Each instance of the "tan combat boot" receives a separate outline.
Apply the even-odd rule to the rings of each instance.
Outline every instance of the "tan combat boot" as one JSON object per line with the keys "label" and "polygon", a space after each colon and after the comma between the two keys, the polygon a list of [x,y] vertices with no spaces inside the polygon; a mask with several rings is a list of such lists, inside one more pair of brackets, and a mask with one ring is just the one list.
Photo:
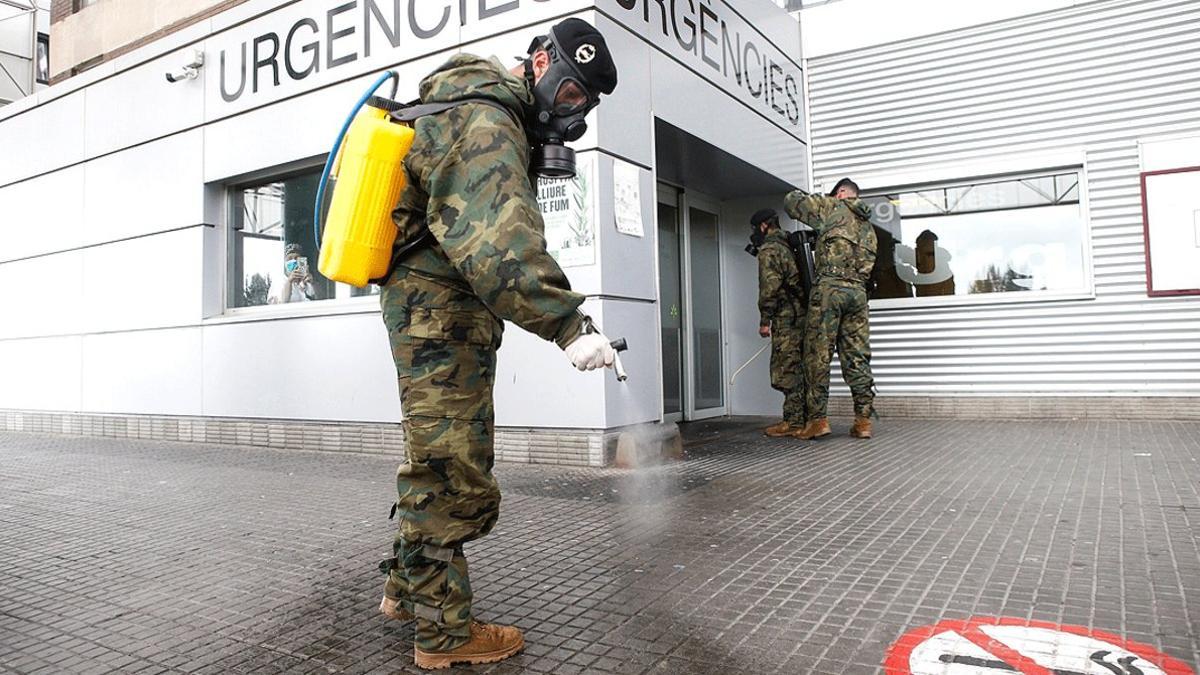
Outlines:
{"label": "tan combat boot", "polygon": [[396,599],[390,598],[385,594],[382,599],[379,608],[380,612],[389,618],[401,621],[408,621],[414,619],[414,615],[400,604],[400,600]]}
{"label": "tan combat boot", "polygon": [[822,437],[830,434],[831,430],[828,422],[826,418],[821,418],[809,422],[805,427],[792,433],[791,435],[802,440],[810,440]]}
{"label": "tan combat boot", "polygon": [[764,431],[765,435],[769,437],[781,437],[790,435],[793,432],[797,430],[797,427],[793,427],[785,420],[768,427]]}
{"label": "tan combat boot", "polygon": [[473,621],[470,629],[471,637],[468,642],[455,649],[445,652],[425,652],[418,647],[414,648],[415,664],[422,669],[433,670],[448,668],[454,664],[482,664],[498,662],[519,653],[524,647],[523,633],[515,627]]}
{"label": "tan combat boot", "polygon": [[852,428],[850,432],[851,437],[863,439],[868,439],[872,437],[872,423],[870,417],[856,417]]}

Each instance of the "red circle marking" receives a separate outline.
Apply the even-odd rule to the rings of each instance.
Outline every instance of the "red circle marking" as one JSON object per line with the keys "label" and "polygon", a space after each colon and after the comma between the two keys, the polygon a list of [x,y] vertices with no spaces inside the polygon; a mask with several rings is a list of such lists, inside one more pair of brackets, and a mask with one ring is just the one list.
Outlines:
{"label": "red circle marking", "polygon": [[946,620],[906,632],[889,647],[883,664],[885,675],[911,675],[909,660],[914,649],[937,634],[948,631],[953,631],[978,644],[980,636],[991,644],[981,646],[1019,670],[1024,675],[1044,675],[1051,672],[1004,645],[989,638],[980,630],[980,626],[1014,626],[1054,630],[1102,641],[1125,650],[1156,666],[1168,675],[1196,675],[1196,671],[1183,662],[1167,655],[1150,646],[1109,633],[1084,627],[1008,617],[973,617],[968,619]]}

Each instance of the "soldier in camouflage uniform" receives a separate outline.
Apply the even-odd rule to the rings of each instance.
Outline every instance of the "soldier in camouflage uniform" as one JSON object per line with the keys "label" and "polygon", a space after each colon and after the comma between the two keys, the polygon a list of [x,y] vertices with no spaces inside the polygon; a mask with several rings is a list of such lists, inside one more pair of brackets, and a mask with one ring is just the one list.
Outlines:
{"label": "soldier in camouflage uniform", "polygon": [[751,225],[757,233],[751,237],[758,243],[759,292],[758,305],[760,313],[760,336],[771,338],[770,382],[772,387],[784,394],[783,421],[767,428],[765,434],[772,437],[788,436],[804,427],[806,421],[804,375],[802,365],[805,317],[807,301],[800,272],[786,234],[779,226],[778,216],[773,209],[762,209],[751,216]]}
{"label": "soldier in camouflage uniform", "polygon": [[807,406],[808,424],[794,436],[806,440],[828,435],[831,431],[826,417],[831,359],[836,344],[844,378],[852,392],[856,418],[850,435],[860,438],[871,438],[874,386],[870,364],[867,284],[876,258],[877,239],[870,221],[870,208],[858,198],[858,186],[848,179],[842,179],[828,196],[811,195],[797,189],[786,196],[784,204],[789,215],[807,224],[818,233],[815,255],[817,278],[809,303],[806,321],[804,364],[808,387]]}
{"label": "soldier in camouflage uniform", "polygon": [[[420,84],[423,104],[483,97],[492,103],[472,102],[416,120],[416,140],[404,163],[409,183],[392,215],[399,231],[393,271],[382,288],[381,306],[398,375],[407,457],[397,474],[399,530],[394,542],[394,556],[380,564],[388,577],[380,610],[396,619],[416,619],[415,663],[422,668],[443,668],[455,663],[490,663],[518,653],[525,643],[518,628],[475,622],[464,544],[489,534],[497,520],[501,495],[493,473],[493,388],[497,355],[505,319],[560,346],[580,371],[612,365],[614,352],[601,335],[589,332],[587,319],[578,310],[585,297],[572,291],[565,275],[547,250],[530,167],[532,146],[557,115],[577,124],[616,85],[616,71],[602,36],[586,22],[569,18],[533,44],[528,60],[509,71],[498,62],[464,54],[454,56]],[[429,243],[400,253],[409,243],[424,239]]]}

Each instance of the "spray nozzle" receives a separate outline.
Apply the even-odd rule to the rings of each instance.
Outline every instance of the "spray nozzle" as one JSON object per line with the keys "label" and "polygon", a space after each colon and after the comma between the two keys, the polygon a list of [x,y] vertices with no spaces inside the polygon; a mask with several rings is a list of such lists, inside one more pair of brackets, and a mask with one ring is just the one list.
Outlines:
{"label": "spray nozzle", "polygon": [[[626,351],[628,347],[627,341],[624,337],[613,340],[609,340],[603,333],[591,318],[585,315],[583,318],[584,322],[584,332],[597,334],[604,338],[616,352]],[[622,365],[619,355],[615,353],[614,357],[613,368],[619,382],[624,382],[629,378]]]}
{"label": "spray nozzle", "polygon": [[[619,355],[614,355],[614,362],[613,367],[619,382],[625,382],[627,379],[627,375],[622,366]],[[627,340],[622,337],[611,341],[610,344],[617,353],[628,350]]]}

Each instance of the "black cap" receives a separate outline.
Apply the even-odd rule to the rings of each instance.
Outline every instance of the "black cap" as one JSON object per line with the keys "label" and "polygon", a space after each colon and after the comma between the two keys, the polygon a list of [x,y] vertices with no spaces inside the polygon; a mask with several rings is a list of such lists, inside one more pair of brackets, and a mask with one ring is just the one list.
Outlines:
{"label": "black cap", "polygon": [[577,18],[568,18],[551,28],[551,37],[561,50],[561,54],[584,79],[587,86],[594,91],[608,95],[614,91],[617,84],[617,71],[611,57],[611,53],[602,34],[588,22]]}
{"label": "black cap", "polygon": [[763,222],[777,217],[777,213],[774,209],[768,208],[757,210],[750,218],[750,223],[752,227],[756,227]]}
{"label": "black cap", "polygon": [[836,196],[837,191],[843,187],[849,187],[856,193],[860,192],[857,184],[848,177],[842,179],[837,182],[828,194],[831,197]]}

